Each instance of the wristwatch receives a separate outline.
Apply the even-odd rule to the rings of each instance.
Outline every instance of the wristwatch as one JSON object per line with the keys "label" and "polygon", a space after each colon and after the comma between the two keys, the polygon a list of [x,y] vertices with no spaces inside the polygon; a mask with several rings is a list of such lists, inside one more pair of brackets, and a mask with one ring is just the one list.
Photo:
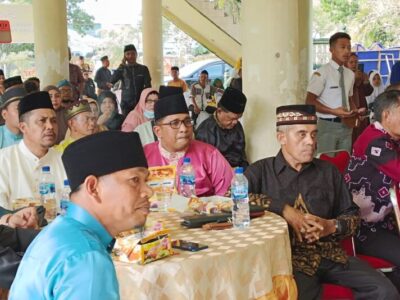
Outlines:
{"label": "wristwatch", "polygon": [[334,234],[337,235],[339,235],[342,231],[342,226],[340,221],[336,219],[335,220],[335,230]]}

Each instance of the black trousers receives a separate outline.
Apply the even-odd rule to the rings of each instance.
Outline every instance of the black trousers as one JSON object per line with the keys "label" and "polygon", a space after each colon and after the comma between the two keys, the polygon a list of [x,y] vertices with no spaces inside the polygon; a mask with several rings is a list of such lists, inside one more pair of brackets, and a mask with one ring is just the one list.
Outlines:
{"label": "black trousers", "polygon": [[122,100],[120,104],[121,109],[124,120],[130,112],[131,111],[134,109],[137,103],[135,102],[130,102],[124,101]]}
{"label": "black trousers", "polygon": [[367,236],[365,242],[361,242],[357,239],[355,239],[356,249],[356,253],[377,257],[383,259],[391,263],[397,267],[393,272],[385,273],[385,274],[392,282],[397,288],[400,292],[400,237],[396,231],[390,231],[379,228],[377,228],[375,233],[368,230],[363,231],[363,235]]}
{"label": "black trousers", "polygon": [[29,245],[39,232],[40,231],[29,229],[12,229],[12,228],[0,225],[0,288],[4,288],[9,289],[15,276],[20,262],[22,258],[23,252],[25,252]]}
{"label": "black trousers", "polygon": [[307,300],[320,299],[322,291],[322,283],[329,283],[344,286],[352,289],[355,299],[359,299],[366,300],[370,299],[377,300],[393,300],[400,299],[400,296],[392,283],[381,273],[372,268],[366,263],[354,257],[349,257],[349,264],[345,265],[322,259],[321,263],[315,275],[311,276],[305,274],[301,272],[295,271],[294,275],[298,289],[299,295],[299,300]]}

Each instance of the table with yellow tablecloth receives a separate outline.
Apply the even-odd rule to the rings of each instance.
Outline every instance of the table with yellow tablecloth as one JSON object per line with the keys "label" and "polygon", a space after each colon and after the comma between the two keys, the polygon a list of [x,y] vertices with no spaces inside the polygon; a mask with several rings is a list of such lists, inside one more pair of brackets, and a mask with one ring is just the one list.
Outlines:
{"label": "table with yellow tablecloth", "polygon": [[148,218],[162,221],[165,227],[170,229],[172,239],[181,239],[208,245],[208,249],[194,252],[175,250],[178,254],[143,266],[135,264],[119,262],[114,262],[120,287],[120,295],[122,300],[163,299],[177,300],[182,299],[225,299],[229,300],[256,299],[297,299],[297,290],[292,274],[290,243],[287,224],[280,216],[268,212],[265,216],[252,220],[250,228],[244,230],[230,229],[219,231],[205,231],[201,229],[186,229],[180,225],[181,219],[177,213],[152,213]]}

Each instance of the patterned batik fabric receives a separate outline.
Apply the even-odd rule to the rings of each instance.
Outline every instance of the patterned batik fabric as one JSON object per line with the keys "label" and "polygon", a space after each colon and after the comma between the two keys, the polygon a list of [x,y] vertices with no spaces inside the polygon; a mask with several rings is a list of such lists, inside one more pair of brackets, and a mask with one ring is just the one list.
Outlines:
{"label": "patterned batik fabric", "polygon": [[351,159],[344,177],[347,185],[353,196],[353,200],[360,208],[361,223],[357,237],[360,242],[367,241],[366,233],[369,231],[376,232],[376,228],[380,228],[391,231],[396,230],[393,208],[391,203],[389,190],[394,184],[398,184],[400,180],[400,164],[399,155],[400,151],[399,142],[392,139],[379,122],[373,124],[369,125],[356,141],[353,147],[353,151]]}

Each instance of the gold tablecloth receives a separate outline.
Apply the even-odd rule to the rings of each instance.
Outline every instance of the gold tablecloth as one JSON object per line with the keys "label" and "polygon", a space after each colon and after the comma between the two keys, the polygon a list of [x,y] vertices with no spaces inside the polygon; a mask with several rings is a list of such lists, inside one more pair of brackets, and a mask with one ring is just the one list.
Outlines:
{"label": "gold tablecloth", "polygon": [[181,220],[177,214],[152,213],[149,217],[164,221],[165,226],[170,229],[172,239],[181,239],[206,244],[210,248],[196,252],[192,252],[176,250],[179,254],[143,266],[139,265],[119,262],[114,262],[120,287],[120,295],[122,300],[136,300],[149,299],[156,300],[205,299],[209,300],[214,299],[240,300],[247,299],[297,299],[296,285],[292,276],[291,255],[287,224],[281,217],[272,213],[268,213],[263,217],[252,220],[250,228],[243,230],[230,229],[221,231],[205,231],[201,229],[186,229],[180,225]]}

